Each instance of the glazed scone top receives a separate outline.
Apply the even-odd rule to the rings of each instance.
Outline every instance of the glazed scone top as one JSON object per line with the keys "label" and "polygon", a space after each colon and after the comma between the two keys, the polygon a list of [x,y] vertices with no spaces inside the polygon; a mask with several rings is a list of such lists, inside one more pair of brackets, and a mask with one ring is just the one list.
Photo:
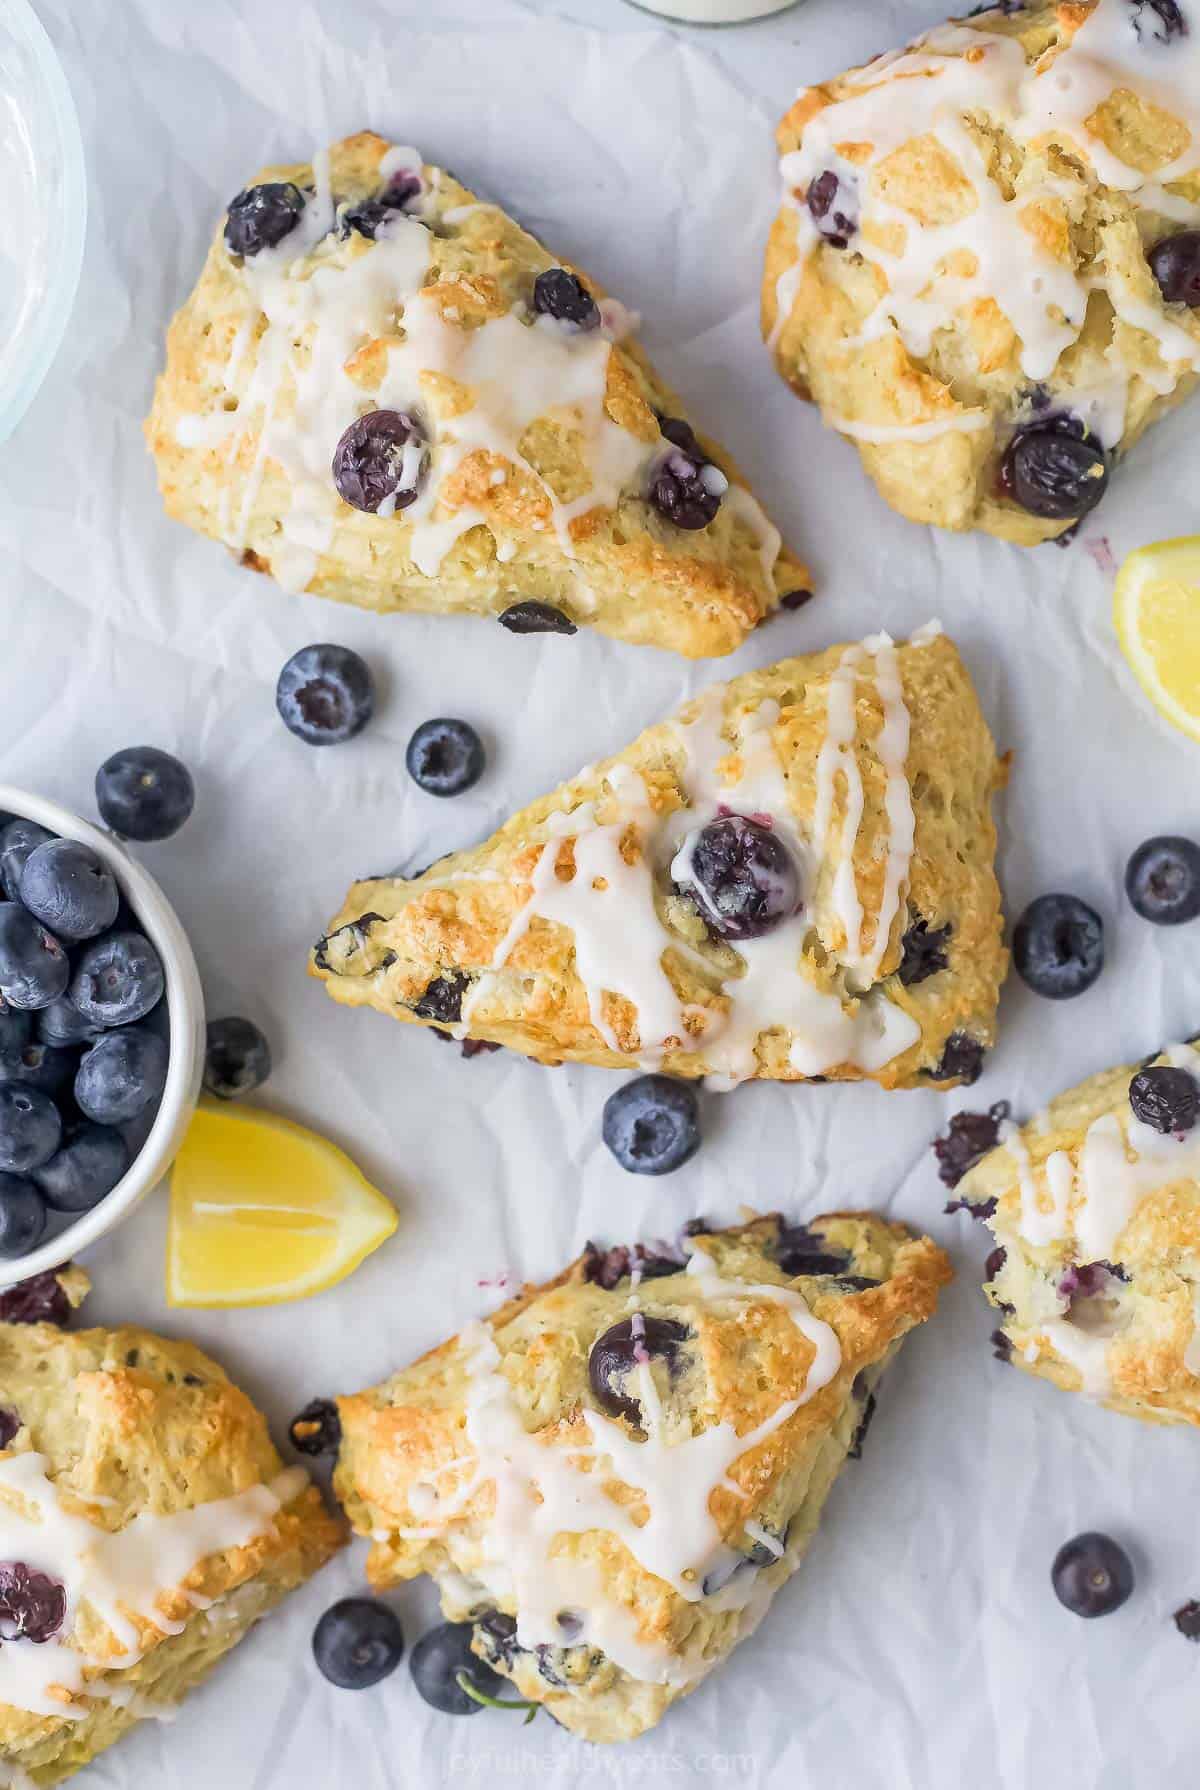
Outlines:
{"label": "glazed scone top", "polygon": [[[445,170],[423,163],[418,151],[362,133],[315,155],[311,166],[268,170],[267,179],[290,182],[305,198],[297,223],[278,243],[242,257],[218,236],[201,286],[209,322],[199,335],[180,318],[150,428],[160,458],[174,447],[211,457],[221,485],[215,531],[237,552],[265,547],[252,528],[268,468],[285,479],[268,556],[271,573],[288,589],[307,590],[339,531],[353,524],[352,558],[368,544],[396,570],[435,580],[470,530],[486,529],[494,561],[503,564],[543,533],[574,568],[571,606],[584,620],[592,607],[584,549],[598,533],[627,549],[616,519],[623,503],[636,501],[646,523],[701,555],[695,537],[660,520],[643,501],[659,467],[677,451],[659,427],[663,397],[632,337],[638,317],[587,282],[592,309],[586,326],[535,311],[533,278],[556,263],[497,206],[474,196]],[[717,512],[708,534],[740,568],[743,630],[769,611],[800,569],[782,550],[779,534],[728,462],[706,440],[700,476]],[[398,489],[365,513],[342,501],[330,470],[342,436],[356,420],[378,413],[399,417],[409,432],[398,455]],[[402,181],[406,198],[363,234],[349,224],[354,202]],[[454,569],[486,579],[489,567],[472,555]]]}
{"label": "glazed scone top", "polygon": [[[930,442],[943,433],[985,431],[1002,400],[1016,421],[1045,402],[1043,382],[1109,450],[1136,432],[1149,405],[1200,369],[1200,317],[1180,305],[1166,305],[1144,251],[1170,230],[1200,222],[1200,30],[1173,24],[1147,0],[1064,0],[1064,4],[997,10],[939,28],[827,86],[805,90],[780,128],[784,203],[795,243],[766,307],[773,346],[786,345],[793,305],[814,255],[836,276],[845,353],[865,356],[878,378],[897,366],[878,345],[893,341],[934,378],[897,374],[899,415],[882,418],[868,382],[853,387],[863,412],[825,419],[862,443]],[[812,185],[824,175],[838,182],[821,220],[809,208]],[[847,247],[863,263],[857,276],[835,262]]]}
{"label": "glazed scone top", "polygon": [[[422,1015],[433,956],[443,985],[461,977],[461,1007],[440,1021],[526,1049],[524,1039],[496,1030],[514,1001],[527,1003],[516,1017],[537,1026],[522,979],[542,967],[553,1008],[545,1052],[577,1043],[579,1057],[709,1076],[726,1087],[760,1074],[793,1080],[840,1071],[848,1076],[932,1073],[955,1027],[986,1044],[1003,967],[988,798],[1002,775],[955,649],[933,625],[902,647],[882,635],[713,688],[618,759],[588,771],[475,853],[444,861],[414,883],[359,883],[313,959],[334,997]],[[761,936],[722,937],[706,922],[691,865],[698,841],[713,821],[733,815],[767,829],[795,871],[797,898]],[[910,907],[938,930],[952,917],[957,983],[948,972],[940,987],[907,969]],[[955,782],[955,798],[935,786]]]}
{"label": "glazed scone top", "polygon": [[98,1698],[129,1696],[128,1685],[106,1675],[125,1674],[161,1643],[304,1537],[316,1563],[338,1546],[338,1528],[321,1510],[319,1496],[303,1469],[284,1469],[252,1404],[201,1351],[133,1329],[65,1333],[49,1324],[0,1325],[0,1563],[21,1563],[62,1587],[62,1619],[49,1639],[26,1642],[7,1630],[0,1582],[0,1744],[35,1745],[47,1722],[84,1722]]}
{"label": "glazed scone top", "polygon": [[[779,1577],[732,1570],[756,1544],[768,1568],[783,1560],[788,1519],[805,1498],[821,1439],[845,1410],[856,1374],[882,1359],[905,1332],[931,1314],[950,1267],[937,1247],[863,1213],[820,1218],[800,1246],[833,1250],[791,1279],[775,1258],[778,1218],[694,1238],[686,1264],[653,1259],[651,1279],[639,1267],[613,1284],[591,1282],[587,1257],[545,1288],[527,1290],[486,1324],[476,1323],[378,1389],[338,1401],[344,1438],[335,1482],[355,1526],[376,1538],[367,1571],[378,1585],[429,1571],[459,1611],[488,1603],[515,1613],[520,1647],[590,1647],[641,1683],[682,1687],[712,1667],[751,1605],[765,1607]],[[618,1323],[630,1327],[629,1361],[617,1383],[631,1415],[609,1416],[594,1395],[594,1354]],[[839,1259],[856,1270],[844,1283],[835,1276]]]}
{"label": "glazed scone top", "polygon": [[[1055,1362],[1066,1364],[1061,1383],[1075,1385],[1088,1396],[1120,1404],[1158,1406],[1200,1424],[1200,1126],[1182,1134],[1162,1133],[1134,1115],[1128,1091],[1136,1070],[1126,1067],[1103,1073],[1055,1100],[1028,1125],[1002,1124],[1000,1144],[959,1184],[958,1194],[984,1213],[1005,1254],[992,1264],[991,1297],[1006,1313],[1004,1328],[1017,1359],[1038,1371]],[[1192,1045],[1175,1045],[1157,1060],[1200,1079],[1200,1052]]]}

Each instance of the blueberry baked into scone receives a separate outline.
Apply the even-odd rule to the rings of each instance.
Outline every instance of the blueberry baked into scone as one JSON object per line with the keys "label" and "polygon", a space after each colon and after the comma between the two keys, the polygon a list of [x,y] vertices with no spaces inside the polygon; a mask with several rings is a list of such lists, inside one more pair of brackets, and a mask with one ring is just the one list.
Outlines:
{"label": "blueberry baked into scone", "polygon": [[987,1296],[1003,1315],[995,1340],[1001,1356],[1035,1375],[1143,1420],[1200,1424],[1200,1050],[1180,1044],[1142,1065],[1103,1072],[1056,1099],[1028,1125],[1002,1124],[999,1144],[959,1182],[957,1194],[990,1225],[998,1245],[988,1260]]}
{"label": "blueberry baked into scone", "polygon": [[609,634],[698,656],[728,653],[782,601],[798,602],[810,582],[722,449],[699,434],[635,342],[636,317],[588,277],[558,261],[501,209],[407,148],[361,132],[302,165],[267,169],[232,202],[195,289],[173,322],[147,431],[168,513],[218,540],[282,584],[377,609],[503,615],[516,631],[589,625]]}
{"label": "blueberry baked into scone", "polygon": [[977,528],[1026,546],[1059,535],[1100,501],[1114,465],[1153,421],[1195,387],[1200,359],[1200,5],[1197,0],[1063,0],[1058,4],[1005,4],[935,28],[910,46],[801,93],[779,128],[784,201],[769,239],[763,290],[763,330],[784,379],[819,404],[825,422],[852,440],[885,499],[905,517],[951,529]]}
{"label": "blueberry baked into scone", "polygon": [[525,1290],[498,1311],[369,1391],[337,1400],[340,1442],[334,1485],[356,1530],[373,1538],[367,1573],[377,1588],[429,1572],[449,1618],[475,1622],[474,1650],[569,1729],[592,1741],[615,1741],[641,1735],[752,1631],[808,1546],[825,1498],[870,1417],[876,1382],[906,1333],[932,1316],[950,1265],[937,1245],[868,1213],[838,1213],[788,1227],[776,1215],[716,1233],[692,1226],[679,1254],[667,1246],[587,1252],[552,1282]]}
{"label": "blueberry baked into scone", "polygon": [[147,1716],[167,1717],[185,1694],[283,1595],[309,1578],[344,1542],[343,1525],[329,1514],[303,1469],[282,1467],[259,1412],[216,1364],[187,1342],[164,1340],[135,1327],[67,1332],[58,1327],[82,1292],[71,1277],[46,1275],[0,1298],[0,1329],[0,1781],[39,1789],[59,1783]]}
{"label": "blueberry baked into scone", "polygon": [[749,1079],[873,1079],[890,1088],[974,1080],[992,1036],[999,987],[1006,967],[989,800],[1005,775],[956,647],[933,629],[898,647],[885,636],[791,660],[714,687],[629,747],[518,814],[486,843],[443,859],[415,878],[357,882],[309,963],[334,999],[515,1049],[541,1061],[650,1066],[728,1086]]}

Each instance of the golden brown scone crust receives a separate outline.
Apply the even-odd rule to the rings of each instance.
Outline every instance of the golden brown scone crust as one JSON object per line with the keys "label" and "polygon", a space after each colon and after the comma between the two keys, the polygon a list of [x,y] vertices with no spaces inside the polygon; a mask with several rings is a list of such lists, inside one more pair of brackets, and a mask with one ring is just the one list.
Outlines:
{"label": "golden brown scone crust", "polygon": [[[244,399],[255,373],[265,320],[243,264],[224,245],[221,221],[198,284],[169,329],[166,361],[146,428],[167,510],[174,517],[230,545],[249,566],[296,587],[379,611],[496,614],[520,600],[548,602],[575,621],[623,639],[700,657],[728,653],[789,593],[810,586],[809,572],[785,549],[768,552],[749,504],[727,495],[712,523],[694,533],[671,525],[643,499],[641,483],[569,520],[570,558],[557,536],[546,488],[572,503],[592,485],[580,437],[567,414],[544,412],[519,437],[523,465],[482,446],[469,454],[442,486],[435,522],[468,507],[480,516],[431,573],[420,571],[412,558],[413,530],[403,511],[389,518],[357,511],[337,498],[328,479],[330,537],[298,571],[281,527],[297,496],[310,501],[276,457],[258,455],[264,406],[253,400],[231,434],[221,434],[220,414]],[[435,232],[425,283],[453,339],[530,302],[534,278],[560,263],[498,206],[480,200],[444,170],[426,166],[422,216]],[[657,417],[687,414],[631,337],[623,338],[609,359],[603,409],[635,452],[652,453],[660,440]],[[331,147],[333,197],[354,202],[381,190],[386,141],[366,131]],[[478,392],[440,369],[421,373],[421,406],[432,429],[444,431],[477,400]],[[333,280],[379,250],[377,241],[333,231],[308,254],[303,273]],[[388,365],[388,338],[362,336],[346,364],[362,395],[361,412],[372,410]],[[313,168],[304,164],[263,170],[255,179],[312,185]],[[702,446],[735,486],[745,484],[727,453],[705,437]],[[282,384],[275,414],[282,423],[296,410],[291,375]],[[196,430],[195,418],[218,436],[182,443],[177,428]],[[606,295],[590,276],[579,275],[598,301]],[[303,333],[296,353],[303,362],[312,342]]]}
{"label": "golden brown scone crust", "polygon": [[[334,1484],[356,1531],[373,1538],[367,1573],[378,1588],[428,1572],[437,1580],[445,1613],[454,1620],[492,1616],[476,1633],[475,1648],[571,1730],[597,1742],[631,1738],[655,1724],[671,1702],[720,1661],[758,1620],[771,1595],[800,1562],[832,1482],[861,1428],[872,1386],[905,1334],[932,1315],[951,1266],[933,1242],[868,1213],[833,1213],[782,1235],[778,1215],[693,1238],[724,1280],[748,1284],[745,1299],[706,1301],[693,1275],[660,1260],[636,1290],[642,1313],[684,1325],[689,1334],[677,1373],[655,1370],[669,1447],[725,1422],[746,1436],[804,1388],[815,1353],[783,1307],[760,1293],[765,1286],[799,1291],[813,1315],[836,1331],[842,1359],[833,1378],[777,1428],[734,1460],[728,1475],[744,1497],[718,1483],[707,1502],[724,1546],[745,1554],[759,1530],[787,1541],[781,1559],[756,1568],[756,1598],[744,1609],[722,1608],[719,1593],[691,1600],[645,1567],[616,1535],[604,1528],[557,1536],[552,1551],[596,1568],[603,1597],[635,1618],[640,1643],[679,1675],[671,1684],[635,1677],[590,1645],[535,1652],[516,1646],[507,1618],[520,1613],[476,1575],[487,1572],[484,1537],[495,1503],[490,1481],[462,1500],[476,1457],[467,1430],[471,1348],[464,1332],[376,1388],[338,1400],[343,1435]],[[582,1414],[601,1409],[589,1384],[588,1359],[594,1341],[630,1311],[631,1284],[622,1255],[590,1250],[543,1287],[527,1287],[486,1324],[525,1429],[549,1447],[588,1436]],[[411,1494],[435,1478],[451,1513],[441,1521]],[[789,1277],[776,1259],[791,1245],[824,1272]],[[628,1504],[629,1486],[609,1479],[609,1494]]]}
{"label": "golden brown scone crust", "polygon": [[[1200,1358],[1193,1343],[1200,1317],[1200,1181],[1197,1151],[1177,1169],[1166,1158],[1160,1172],[1153,1172],[1102,1261],[1121,1273],[1090,1276],[1072,1298],[1072,1271],[1087,1265],[1092,1252],[1078,1234],[1086,1197],[1079,1161],[1091,1126],[1119,1127],[1123,1156],[1133,1156],[1129,1086],[1139,1064],[1104,1071],[1058,1097],[1011,1141],[990,1152],[960,1183],[957,1192],[974,1205],[997,1203],[988,1221],[1005,1256],[1001,1263],[990,1257],[992,1276],[984,1291],[1003,1316],[997,1351],[1021,1369],[1069,1391],[1082,1391],[1116,1411],[1148,1421],[1200,1424]],[[1026,1208],[1035,1189],[1045,1228],[1032,1243],[1024,1233],[1019,1153],[1027,1153]],[[1069,1186],[1062,1223],[1051,1223],[1056,1187]],[[1200,1071],[1200,1055],[1177,1048],[1172,1055],[1188,1057]],[[1057,1157],[1054,1188],[1048,1178],[1046,1163]]]}
{"label": "golden brown scone crust", "polygon": [[[276,1481],[283,1467],[258,1410],[213,1361],[187,1342],[163,1339],[136,1327],[66,1332],[49,1324],[0,1324],[0,1405],[21,1424],[0,1461],[29,1451],[46,1457],[44,1472],[73,1512],[107,1533],[121,1530],[140,1515],[166,1516]],[[166,1623],[183,1623],[177,1635],[138,1620],[143,1656],[133,1667],[89,1670],[97,1697],[63,1691],[64,1705],[85,1712],[80,1719],[46,1717],[0,1703],[0,1774],[7,1765],[38,1789],[57,1784],[118,1739],[146,1713],[174,1706],[269,1608],[313,1574],[344,1542],[344,1526],[327,1512],[316,1487],[308,1483],[290,1495],[268,1530],[247,1544],[204,1559],[177,1590],[164,1592],[159,1605]],[[119,1659],[122,1643],[85,1602],[76,1614],[69,1639],[94,1660]],[[204,1599],[212,1608],[198,1609],[185,1592]]]}
{"label": "golden brown scone crust", "polygon": [[[1153,178],[1189,148],[1189,126],[1157,103],[1120,85],[1095,107],[1085,133],[1039,129],[1023,140],[1011,114],[992,108],[982,84],[961,117],[997,195],[1023,208],[1003,273],[1014,284],[1004,291],[965,289],[947,326],[935,329],[927,348],[890,328],[873,340],[856,339],[889,284],[888,274],[856,252],[854,236],[843,250],[797,234],[809,186],[795,187],[785,161],[785,199],[769,238],[762,291],[762,324],[781,374],[801,396],[816,399],[825,420],[886,432],[930,424],[931,440],[855,440],[865,467],[890,505],[911,520],[955,530],[976,529],[1028,546],[1062,534],[1071,519],[1039,519],[1005,495],[998,483],[1001,458],[1015,428],[1035,415],[1079,411],[1072,397],[1111,388],[1115,362],[1129,373],[1125,415],[1108,429],[1110,459],[1123,457],[1150,424],[1194,389],[1198,378],[1184,358],[1166,359],[1154,332],[1165,326],[1200,344],[1200,312],[1165,300],[1146,260],[1145,249],[1181,229],[1200,199],[1200,172],[1166,182],[1166,213],[1154,193]],[[892,148],[867,174],[871,199],[895,210],[869,218],[863,233],[881,251],[902,253],[908,229],[950,225],[975,210],[974,188],[954,148],[929,131]],[[1042,277],[1036,261],[1020,262],[1025,237],[1080,284],[1081,327],[1047,376],[1035,380],[1022,369],[1022,337],[1004,303]],[[953,21],[970,32],[1017,44],[1039,80],[1053,81],[1054,62],[1094,12],[1091,0],[1065,0]],[[862,93],[872,66],[804,90],[778,127],[781,155],[799,150],[806,128],[824,109]],[[1133,193],[1108,185],[1093,153],[1096,143],[1152,185]],[[940,301],[955,277],[979,265],[959,248],[935,276],[931,289]],[[838,143],[844,162],[863,169],[875,152],[870,142]],[[906,77],[883,66],[873,75],[903,102]],[[979,54],[968,42],[943,52],[951,62]],[[1137,29],[1162,29],[1149,6]],[[1116,316],[1108,291],[1119,292],[1124,318]],[[1162,58],[1148,74],[1170,73]],[[1124,5],[1132,33],[1135,8]]]}
{"label": "golden brown scone crust", "polygon": [[[657,822],[686,805],[684,739],[673,720],[648,729],[632,746],[518,814],[485,844],[440,860],[420,877],[355,883],[309,965],[337,1001],[375,1007],[406,1022],[447,1025],[454,1015],[436,997],[448,989],[467,1001],[466,1035],[508,1046],[547,1064],[571,1060],[625,1068],[659,1041],[639,1037],[637,1008],[626,997],[605,993],[602,1017],[622,1049],[613,1049],[596,1027],[568,925],[535,917],[477,999],[471,995],[530,896],[530,879],[558,818],[594,801],[600,822],[613,813],[613,767],[633,767],[644,780]],[[992,1043],[998,990],[1008,964],[994,867],[995,835],[989,800],[1005,776],[958,651],[943,635],[924,645],[896,649],[904,699],[912,722],[907,773],[915,819],[915,846],[906,887],[881,954],[876,988],[921,1030],[918,1039],[873,1074],[884,1087],[953,1083],[978,1071],[979,1047]],[[791,821],[800,835],[810,834],[817,798],[818,758],[826,733],[830,679],[846,649],[837,647],[740,677],[686,707],[676,721],[693,720],[706,700],[720,702],[726,735],[771,700],[780,706],[771,738],[785,774]],[[646,855],[654,876],[653,899],[663,928],[664,966],[688,1016],[691,1048],[668,1044],[661,1066],[675,1076],[711,1074],[729,1002],[721,987],[739,968],[729,946],[711,937],[690,902],[674,895],[669,863],[657,862],[650,824],[626,828],[621,847],[628,863]],[[864,790],[864,814],[853,844],[853,865],[869,943],[883,895],[889,831],[885,770],[877,747],[883,712],[877,687],[866,674],[858,679],[855,755]],[[816,988],[835,994],[854,1012],[862,996],[851,991],[839,957],[846,939],[833,884],[849,786],[836,779],[830,841],[803,901],[809,919],[799,971]],[[790,1058],[792,1036],[775,1013],[764,1012],[751,1072],[759,1079],[805,1080]],[[950,928],[943,942],[944,969],[907,985],[900,975],[906,930],[922,920],[930,934]],[[864,1071],[849,1061],[826,1070],[829,1079],[860,1079]],[[570,875],[569,857],[560,857],[559,876]]]}

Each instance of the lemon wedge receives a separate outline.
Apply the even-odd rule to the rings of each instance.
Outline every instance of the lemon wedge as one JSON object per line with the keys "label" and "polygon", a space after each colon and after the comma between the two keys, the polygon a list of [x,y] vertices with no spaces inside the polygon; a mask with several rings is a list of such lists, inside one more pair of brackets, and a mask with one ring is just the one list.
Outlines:
{"label": "lemon wedge", "polygon": [[172,1171],[167,1260],[167,1299],[172,1307],[248,1306],[297,1300],[338,1283],[396,1229],[396,1210],[339,1148],[306,1128],[260,1109],[223,1107],[205,1102],[196,1111]]}
{"label": "lemon wedge", "polygon": [[1196,740],[1200,740],[1200,535],[1156,543],[1133,552],[1124,562],[1117,580],[1114,602],[1114,618],[1123,654],[1149,697],[1164,718]]}

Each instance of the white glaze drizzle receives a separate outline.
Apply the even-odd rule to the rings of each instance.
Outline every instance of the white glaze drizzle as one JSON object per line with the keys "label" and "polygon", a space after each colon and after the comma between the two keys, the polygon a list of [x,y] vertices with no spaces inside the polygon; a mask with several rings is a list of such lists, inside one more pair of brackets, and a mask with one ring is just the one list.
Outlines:
{"label": "white glaze drizzle", "polygon": [[[86,1671],[123,1671],[137,1664],[142,1655],[135,1617],[149,1622],[163,1634],[180,1633],[185,1624],[168,1619],[159,1608],[160,1597],[177,1590],[204,1559],[247,1544],[272,1530],[275,1515],[307,1485],[307,1475],[299,1467],[283,1471],[271,1485],[259,1485],[237,1495],[161,1516],[142,1513],[114,1534],[66,1510],[41,1454],[29,1452],[0,1456],[0,1560],[19,1561],[63,1584],[66,1595],[66,1617],[61,1634],[43,1643],[18,1640],[0,1641],[0,1705],[67,1720],[82,1719],[88,1709],[68,1702],[70,1696],[104,1697],[104,1680],[88,1682]],[[110,1630],[119,1650],[114,1658],[93,1659],[78,1650],[71,1632],[83,1604]],[[195,1609],[205,1608],[202,1598],[187,1594]]]}
{"label": "white glaze drizzle", "polygon": [[[335,222],[327,151],[314,158],[315,192],[295,229],[279,245],[246,259],[237,273],[265,323],[250,372],[245,366],[254,320],[239,325],[222,377],[228,409],[179,419],[176,432],[181,445],[211,447],[226,439],[231,463],[249,429],[259,427],[258,443],[236,515],[225,501],[219,523],[230,546],[244,549],[268,460],[283,467],[291,500],[270,553],[273,573],[287,588],[306,589],[331,542],[341,506],[330,473],[335,448],[348,425],[371,408],[416,413],[430,437],[428,470],[417,499],[402,512],[395,526],[408,529],[407,554],[420,574],[435,577],[447,553],[470,528],[486,522],[496,533],[496,558],[506,562],[518,549],[499,521],[472,505],[443,500],[447,483],[470,455],[480,450],[498,456],[536,479],[550,508],[551,526],[567,559],[576,556],[570,525],[593,508],[614,509],[624,494],[641,494],[663,444],[646,442],[608,417],[605,407],[611,349],[637,326],[637,316],[614,298],[600,303],[600,327],[582,332],[547,316],[534,316],[523,303],[472,328],[455,327],[463,313],[441,308],[423,289],[437,247],[417,205],[379,225],[373,244],[351,234],[346,244],[329,234]],[[575,432],[591,483],[580,496],[561,502],[517,445],[530,425],[541,417],[556,418]],[[726,482],[715,466],[705,470],[720,482],[727,507],[756,541],[768,586],[782,542],[750,493]],[[471,393],[469,409],[434,423],[423,382],[431,376],[450,377]],[[383,378],[369,397],[346,370],[354,355],[369,342],[381,344]],[[390,149],[380,165],[383,180],[403,168],[421,175],[419,152],[403,146]],[[481,202],[445,213],[451,225],[490,207]],[[404,483],[414,482],[421,449],[412,443]],[[289,413],[281,402],[289,392],[295,399]],[[585,588],[582,607],[596,602]]]}
{"label": "white glaze drizzle", "polygon": [[[1170,393],[1184,374],[1200,368],[1200,341],[1105,260],[1080,275],[1044,248],[1020,218],[1028,206],[1072,194],[1072,186],[1052,174],[1022,185],[1011,200],[1004,198],[964,120],[974,113],[990,113],[1024,144],[1049,136],[1082,148],[1103,182],[1130,195],[1140,206],[1179,222],[1200,221],[1200,207],[1164,189],[1200,167],[1200,33],[1194,30],[1165,44],[1152,36],[1159,22],[1148,9],[1140,27],[1128,0],[1101,0],[1063,48],[1029,67],[1017,40],[965,25],[937,27],[905,50],[880,57],[846,81],[857,92],[816,112],[804,126],[799,147],[781,158],[785,206],[796,215],[796,260],[776,279],[775,345],[799,292],[805,263],[822,239],[800,195],[826,169],[837,173],[843,194],[855,194],[862,218],[852,248],[883,273],[887,288],[849,348],[896,332],[917,359],[929,357],[934,335],[974,300],[995,298],[1020,339],[1021,368],[1030,380],[1047,380],[1082,329],[1090,291],[1103,288],[1120,320],[1156,340],[1164,365],[1138,369],[1155,391]],[[931,136],[947,151],[974,191],[975,205],[965,218],[929,226],[885,200],[872,173],[903,143]],[[1151,178],[1118,160],[1087,125],[1097,110],[1118,88],[1135,92],[1181,120],[1191,134],[1187,150]],[[865,443],[932,440],[952,429],[972,430],[987,424],[982,412],[968,412],[956,420],[936,417],[893,427],[832,416],[832,426]],[[1110,391],[1091,423],[1107,447],[1121,439],[1131,374],[1114,343],[1106,354],[1113,371]],[[879,236],[899,227],[904,245],[899,255],[882,248]],[[840,151],[855,144],[854,162]]]}
{"label": "white glaze drizzle", "polygon": [[[800,836],[772,733],[781,712],[772,698],[743,720],[733,744],[722,736],[723,692],[718,687],[701,698],[694,720],[676,727],[684,749],[685,806],[661,821],[651,808],[643,779],[628,766],[616,765],[606,778],[616,817],[600,825],[593,802],[551,818],[548,839],[532,871],[530,893],[463,1003],[460,1031],[496,987],[496,978],[536,917],[566,925],[573,933],[576,971],[588,992],[590,1019],[610,1049],[622,1048],[603,1009],[605,994],[625,998],[638,1012],[638,1062],[653,1067],[668,1049],[704,1049],[714,1087],[731,1087],[755,1073],[757,1039],[777,1027],[792,1034],[789,1062],[798,1073],[813,1076],[845,1062],[874,1073],[919,1039],[919,1024],[876,989],[847,1009],[838,995],[817,988],[800,969],[812,917],[805,907],[760,938],[739,940],[735,949],[744,969],[721,984],[728,1011],[708,1019],[699,1038],[687,1022],[699,1018],[681,1003],[661,961],[668,947],[687,957],[690,948],[662,925],[655,907],[654,864],[669,863],[674,881],[688,883],[691,853],[700,832],[721,810],[768,816],[798,861],[804,891],[812,890],[832,811],[835,776],[843,775],[849,792],[834,882],[834,902],[848,939],[841,958],[866,989],[875,980],[903,897],[914,845],[914,818],[905,768],[910,729],[894,643],[883,633],[848,651],[830,681],[827,736],[818,761],[818,798],[811,840]],[[889,830],[885,876],[873,945],[861,947],[862,914],[851,861],[862,813],[862,786],[854,744],[856,667],[869,656],[885,718],[873,746],[885,768]],[[576,874],[567,882],[557,875],[562,842],[572,839]],[[619,848],[631,829],[640,843],[633,863],[626,862]],[[933,624],[913,644],[935,638]],[[728,781],[729,762],[737,758],[737,777]]]}
{"label": "white glaze drizzle", "polygon": [[1020,1128],[1011,1121],[1004,1121],[999,1128],[999,1140],[1013,1158],[1017,1167],[1020,1196],[1020,1216],[1018,1228],[1022,1237],[1034,1247],[1043,1247],[1064,1237],[1068,1228],[1074,1173],[1069,1156],[1063,1151],[1053,1152],[1046,1162],[1044,1171],[1050,1198],[1049,1208],[1045,1207]]}
{"label": "white glaze drizzle", "polygon": [[[689,1603],[701,1600],[707,1569],[725,1550],[709,1506],[713,1492],[724,1485],[744,1495],[727,1477],[735,1462],[774,1433],[835,1376],[841,1364],[841,1348],[831,1327],[813,1317],[802,1297],[790,1288],[725,1280],[705,1252],[695,1250],[687,1268],[704,1300],[779,1304],[814,1348],[804,1384],[750,1433],[739,1436],[728,1420],[672,1444],[654,1422],[640,1442],[621,1424],[591,1410],[582,1413],[590,1441],[544,1440],[526,1429],[490,1331],[479,1323],[464,1330],[459,1342],[468,1352],[467,1434],[477,1454],[476,1471],[453,1503],[456,1510],[482,1486],[494,1485],[494,1512],[479,1542],[483,1560],[472,1564],[472,1576],[515,1606],[520,1646],[561,1645],[563,1610],[573,1612],[572,1639],[596,1646],[631,1676],[656,1683],[683,1684],[704,1672],[712,1661],[682,1658],[662,1644],[641,1638],[634,1611],[607,1598],[599,1575],[589,1562],[568,1557],[554,1545],[560,1537],[598,1531],[616,1537],[645,1571],[671,1585]],[[615,1482],[640,1493],[639,1523],[606,1489]],[[724,1608],[751,1602],[749,1587]]]}

